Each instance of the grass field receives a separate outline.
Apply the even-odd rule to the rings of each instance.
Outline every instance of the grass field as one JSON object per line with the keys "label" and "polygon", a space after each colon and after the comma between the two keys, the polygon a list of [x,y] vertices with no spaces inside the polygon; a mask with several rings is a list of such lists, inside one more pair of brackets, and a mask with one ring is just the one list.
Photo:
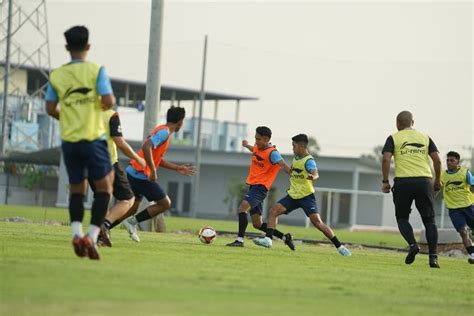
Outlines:
{"label": "grass field", "polygon": [[[465,260],[441,257],[442,270],[428,269],[426,256],[420,255],[412,266],[403,265],[404,254],[384,251],[371,251],[353,248],[353,257],[342,257],[330,246],[299,245],[296,252],[291,252],[280,242],[276,242],[273,249],[259,248],[249,241],[243,249],[228,248],[223,245],[232,239],[219,236],[213,245],[202,245],[195,235],[172,232],[183,229],[197,229],[204,222],[175,218],[166,218],[170,233],[141,233],[142,242],[137,244],[130,241],[126,232],[120,228],[113,232],[114,248],[101,249],[102,259],[98,262],[78,258],[71,252],[69,227],[34,224],[0,222],[1,254],[0,264],[1,282],[1,315],[284,315],[469,315],[473,309],[472,292],[473,268]],[[0,217],[21,216],[42,221],[44,212],[30,208],[13,208],[1,206]],[[205,221],[222,230],[235,230],[236,223]],[[63,210],[49,210],[49,219],[66,220],[67,216]],[[305,233],[291,226],[296,235]],[[321,235],[315,232],[312,236],[320,239]],[[374,234],[369,236],[370,241],[377,239]],[[353,233],[347,233],[344,238],[348,239]],[[221,223],[230,226],[221,229]]]}

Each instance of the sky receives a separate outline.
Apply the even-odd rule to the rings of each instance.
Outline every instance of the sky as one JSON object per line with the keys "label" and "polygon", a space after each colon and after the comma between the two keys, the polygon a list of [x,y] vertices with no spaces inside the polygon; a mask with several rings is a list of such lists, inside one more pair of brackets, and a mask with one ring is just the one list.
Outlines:
{"label": "sky", "polygon": [[[267,125],[273,130],[273,143],[284,152],[291,152],[291,137],[301,132],[317,138],[323,155],[356,156],[371,152],[373,147],[383,144],[387,136],[395,132],[395,116],[404,109],[414,113],[416,128],[429,134],[443,153],[453,149],[468,155],[467,146],[472,146],[474,137],[473,82],[473,5],[471,1],[325,1],[165,1],[164,10],[161,82],[165,84],[199,89],[204,34],[209,36],[206,90],[259,97],[259,101],[241,102],[240,120],[248,123],[250,139],[256,126]],[[68,60],[62,33],[69,27],[77,24],[86,25],[91,33],[91,48],[89,59],[104,65],[110,76],[145,81],[146,77],[151,1],[82,1],[52,0],[47,2],[52,67],[58,67]],[[218,118],[233,121],[235,104],[222,102]],[[35,37],[28,34],[17,35],[24,46],[35,47]],[[205,116],[212,117],[213,103],[205,104]],[[24,6],[37,1],[24,0]],[[190,110],[191,104],[183,104]]]}

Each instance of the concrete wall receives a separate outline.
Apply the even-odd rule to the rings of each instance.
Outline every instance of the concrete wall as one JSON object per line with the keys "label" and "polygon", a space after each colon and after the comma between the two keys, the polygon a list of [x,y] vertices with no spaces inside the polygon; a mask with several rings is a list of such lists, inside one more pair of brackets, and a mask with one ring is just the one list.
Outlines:
{"label": "concrete wall", "polygon": [[[56,201],[57,183],[57,178],[53,177],[48,177],[44,179],[44,182],[40,189],[36,189],[30,190],[25,187],[25,178],[20,176],[10,175],[8,181],[8,204],[30,205],[41,206],[54,206]],[[7,174],[0,174],[0,203],[4,205],[6,201],[7,183]]]}

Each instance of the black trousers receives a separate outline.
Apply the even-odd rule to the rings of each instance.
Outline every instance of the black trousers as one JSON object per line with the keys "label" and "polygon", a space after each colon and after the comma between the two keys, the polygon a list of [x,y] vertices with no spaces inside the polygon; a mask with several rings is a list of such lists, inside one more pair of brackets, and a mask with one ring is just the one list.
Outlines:
{"label": "black trousers", "polygon": [[434,193],[433,184],[431,178],[421,177],[414,178],[395,178],[394,185],[392,189],[393,199],[395,205],[396,219],[409,219],[412,208],[413,200],[422,218],[434,217],[435,215],[433,203],[434,199]]}

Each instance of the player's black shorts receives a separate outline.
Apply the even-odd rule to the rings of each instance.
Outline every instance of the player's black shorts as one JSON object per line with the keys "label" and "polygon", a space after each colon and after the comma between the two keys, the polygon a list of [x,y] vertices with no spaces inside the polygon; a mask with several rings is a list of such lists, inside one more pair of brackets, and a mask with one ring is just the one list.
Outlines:
{"label": "player's black shorts", "polygon": [[465,228],[467,226],[472,229],[474,229],[474,204],[472,205],[464,208],[452,209],[449,210],[449,215],[456,230],[458,231]]}
{"label": "player's black shorts", "polygon": [[268,191],[264,185],[250,185],[248,190],[244,197],[244,198],[250,205],[251,206],[250,215],[259,214],[261,215],[263,211],[263,202],[267,195]]}
{"label": "player's black shorts", "polygon": [[86,178],[92,181],[102,179],[112,170],[112,166],[106,142],[105,140],[95,140],[97,141],[62,142],[62,152],[68,175],[70,184],[79,184]]}
{"label": "player's black shorts", "polygon": [[[123,201],[130,200],[134,195],[125,173],[118,162],[113,165],[115,175],[113,185],[113,195],[115,199],[119,201]],[[94,182],[90,181],[90,185],[91,189],[95,192]]]}
{"label": "player's black shorts", "polygon": [[408,219],[411,212],[411,208],[414,200],[417,209],[421,216],[422,217],[433,217],[435,214],[433,205],[434,195],[434,190],[432,180],[431,178],[421,177],[416,177],[414,178],[395,178],[392,190],[395,207],[396,217],[398,219]]}
{"label": "player's black shorts", "polygon": [[154,202],[161,200],[167,196],[163,190],[158,183],[149,181],[150,180],[144,180],[136,178],[127,173],[127,177],[129,181],[132,190],[135,196],[135,202],[139,202],[143,199],[143,195],[149,202],[156,201]]}
{"label": "player's black shorts", "polygon": [[320,213],[317,206],[315,194],[311,194],[307,196],[300,199],[294,199],[288,195],[278,201],[286,210],[285,214],[288,214],[294,210],[299,208],[303,209],[303,210],[308,218],[312,214]]}

